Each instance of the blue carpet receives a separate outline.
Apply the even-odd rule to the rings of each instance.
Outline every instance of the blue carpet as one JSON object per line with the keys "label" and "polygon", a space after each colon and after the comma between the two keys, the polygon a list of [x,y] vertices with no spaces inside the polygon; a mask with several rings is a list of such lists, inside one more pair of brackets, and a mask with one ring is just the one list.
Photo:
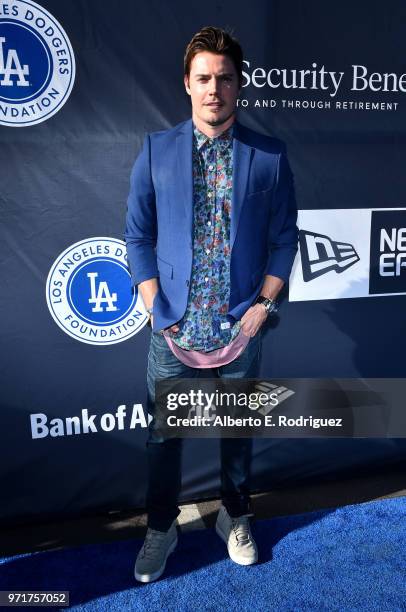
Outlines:
{"label": "blue carpet", "polygon": [[225,546],[212,529],[180,534],[178,548],[168,559],[166,576],[157,582],[145,585],[136,583],[132,574],[135,557],[142,541],[127,541],[83,546],[66,550],[21,555],[0,559],[0,589],[70,590],[71,609],[91,611],[138,610],[144,611],[171,610],[182,612],[196,610],[219,611],[322,611],[406,611],[406,497],[402,497],[310,513],[254,522],[253,531],[259,547],[260,563],[250,567],[238,566],[226,557]]}

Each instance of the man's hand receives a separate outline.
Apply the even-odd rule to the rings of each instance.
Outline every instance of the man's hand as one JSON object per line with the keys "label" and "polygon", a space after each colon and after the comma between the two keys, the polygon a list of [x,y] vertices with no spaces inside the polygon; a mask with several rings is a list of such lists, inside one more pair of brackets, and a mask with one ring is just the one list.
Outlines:
{"label": "man's hand", "polygon": [[[165,329],[164,331],[170,331],[174,333],[177,333],[179,330],[179,326],[176,324],[175,324],[170,327]],[[151,330],[153,327],[153,315],[151,315],[150,318]]]}
{"label": "man's hand", "polygon": [[165,328],[165,331],[169,331],[176,334],[179,330],[179,326],[176,324],[173,325],[167,328]]}
{"label": "man's hand", "polygon": [[265,307],[261,304],[255,304],[248,309],[241,319],[241,328],[244,335],[251,337],[255,336],[259,329],[267,318],[267,313]]}
{"label": "man's hand", "polygon": [[[174,333],[177,333],[179,330],[179,326],[176,324],[175,324],[168,328],[165,328],[165,331],[170,331]],[[153,327],[153,315],[151,315],[150,318],[151,330]]]}
{"label": "man's hand", "polygon": [[[268,315],[264,305],[262,304],[253,304],[246,312],[241,319],[241,328],[244,334],[250,337],[255,336],[259,329],[266,319]],[[284,281],[278,277],[271,275],[266,275],[264,281],[260,294],[264,297],[275,300],[278,294],[284,285]]]}
{"label": "man's hand", "polygon": [[[142,296],[146,308],[153,308],[154,299],[158,291],[158,282],[157,278],[153,278],[142,282],[138,286]],[[179,330],[179,327],[176,323],[170,327],[166,329],[176,334]],[[151,314],[150,319],[151,328],[153,328],[153,315]]]}
{"label": "man's hand", "polygon": [[168,328],[168,330],[174,333],[177,333],[179,330],[179,326],[176,324],[172,325],[172,326]]}

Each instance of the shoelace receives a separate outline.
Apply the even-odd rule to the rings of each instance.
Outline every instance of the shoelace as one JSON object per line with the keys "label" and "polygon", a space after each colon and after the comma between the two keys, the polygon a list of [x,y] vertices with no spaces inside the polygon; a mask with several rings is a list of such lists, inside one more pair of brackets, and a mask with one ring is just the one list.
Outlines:
{"label": "shoelace", "polygon": [[165,533],[150,529],[147,532],[143,547],[143,557],[153,558],[161,547],[163,541],[167,534]]}
{"label": "shoelace", "polygon": [[250,537],[248,517],[244,516],[237,519],[232,519],[232,530],[233,530],[237,540],[237,543],[245,543],[249,541]]}

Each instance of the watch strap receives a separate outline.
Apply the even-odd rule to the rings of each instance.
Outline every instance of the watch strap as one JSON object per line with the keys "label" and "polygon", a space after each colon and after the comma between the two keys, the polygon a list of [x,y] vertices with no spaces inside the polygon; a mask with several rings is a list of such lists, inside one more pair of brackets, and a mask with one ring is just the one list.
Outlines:
{"label": "watch strap", "polygon": [[255,303],[258,304],[263,304],[266,310],[268,315],[272,313],[276,313],[278,309],[276,302],[276,301],[271,298],[267,298],[264,296],[259,295],[261,296],[258,296]]}

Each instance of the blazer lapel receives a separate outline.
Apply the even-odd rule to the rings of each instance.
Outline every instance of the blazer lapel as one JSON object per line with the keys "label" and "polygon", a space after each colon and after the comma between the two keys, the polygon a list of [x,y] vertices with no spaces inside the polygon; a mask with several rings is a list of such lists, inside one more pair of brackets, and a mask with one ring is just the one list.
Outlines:
{"label": "blazer lapel", "polygon": [[235,240],[242,207],[245,197],[247,186],[252,155],[251,154],[253,150],[251,146],[244,144],[241,139],[241,129],[239,124],[236,120],[235,124],[233,144],[233,185],[232,194],[231,217],[230,244],[230,249],[232,249]]}
{"label": "blazer lapel", "polygon": [[177,171],[179,179],[179,183],[181,187],[180,198],[182,200],[186,217],[186,224],[192,236],[193,214],[193,155],[192,151],[193,137],[193,129],[192,119],[186,122],[181,130],[178,134],[176,139]]}

